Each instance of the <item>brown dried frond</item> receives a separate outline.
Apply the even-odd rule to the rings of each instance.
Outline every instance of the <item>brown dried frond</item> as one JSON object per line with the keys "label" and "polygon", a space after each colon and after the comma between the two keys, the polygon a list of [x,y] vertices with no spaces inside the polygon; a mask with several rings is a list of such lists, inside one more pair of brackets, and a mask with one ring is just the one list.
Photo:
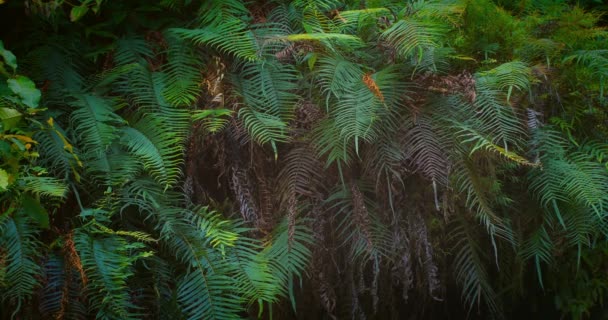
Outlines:
{"label": "brown dried frond", "polygon": [[407,302],[409,297],[409,291],[412,287],[414,278],[411,258],[410,241],[406,236],[407,230],[397,225],[392,234],[393,250],[398,258],[392,268],[391,273],[394,285],[396,286],[400,285],[402,288],[402,297],[404,302]]}
{"label": "brown dried frond", "polygon": [[371,76],[370,72],[363,75],[362,80],[364,83],[370,90],[375,96],[383,102],[384,102],[384,98],[383,95],[378,86]]}
{"label": "brown dried frond", "polygon": [[368,252],[371,252],[373,248],[372,237],[370,229],[370,220],[369,213],[365,204],[363,195],[359,189],[353,182],[351,185],[351,192],[353,203],[353,216],[354,222],[360,232],[364,238],[364,240],[366,243]]}
{"label": "brown dried frond", "polygon": [[73,232],[66,235],[63,249],[67,258],[68,266],[75,268],[79,273],[81,277],[83,285],[86,286],[88,281],[82,265],[82,263],[74,244],[73,237]]}
{"label": "brown dried frond", "polygon": [[241,120],[235,117],[232,117],[228,128],[227,133],[230,139],[234,140],[236,142],[241,146],[243,146],[249,143],[251,139]]}
{"label": "brown dried frond", "polygon": [[257,181],[257,188],[259,199],[259,214],[258,218],[255,222],[256,228],[265,232],[271,230],[273,225],[272,221],[273,219],[272,215],[274,210],[274,199],[271,188],[272,182],[268,183],[266,178],[257,174],[256,173]]}
{"label": "brown dried frond", "polygon": [[296,219],[297,213],[297,201],[294,194],[289,200],[288,203],[288,244],[290,249],[292,247],[291,246],[293,242],[295,234]]}
{"label": "brown dried frond", "polygon": [[231,182],[230,186],[235,196],[240,209],[241,214],[244,220],[248,222],[254,222],[258,220],[258,210],[254,200],[254,193],[250,183],[249,178],[246,172],[237,166],[233,166]]}
{"label": "brown dried frond", "polygon": [[373,276],[372,283],[370,289],[370,294],[372,298],[373,315],[374,314],[378,313],[377,312],[378,303],[380,298],[378,294],[378,284],[379,280],[380,270],[381,257],[379,256],[373,260]]}
{"label": "brown dried frond", "polygon": [[423,81],[427,84],[426,86],[428,90],[445,94],[461,94],[472,103],[476,100],[476,91],[475,87],[476,83],[474,78],[468,71],[464,71],[457,75],[437,76],[424,77]]}
{"label": "brown dried frond", "polygon": [[324,115],[317,105],[312,102],[308,100],[301,100],[297,105],[295,111],[296,118],[295,116],[294,126],[299,129],[303,129],[304,133],[307,133],[318,121],[322,119]]}
{"label": "brown dried frond", "polygon": [[323,167],[320,161],[316,158],[316,154],[308,144],[300,144],[289,151],[285,158],[285,164],[278,175],[278,193],[282,195],[282,205],[285,209],[287,203],[292,197],[303,196],[311,198],[319,197],[317,187],[322,184],[323,178]]}
{"label": "brown dried frond", "polygon": [[293,59],[294,54],[296,49],[296,45],[292,43],[280,51],[279,50],[276,54],[275,52],[275,56],[279,61],[283,62],[287,62]]}
{"label": "brown dried frond", "polygon": [[437,296],[437,292],[440,288],[438,266],[434,263],[433,254],[433,249],[429,241],[426,224],[420,213],[410,214],[409,219],[410,234],[415,237],[416,251],[419,261],[425,272],[429,294],[434,300],[442,300]]}
{"label": "brown dried frond", "polygon": [[214,57],[210,63],[206,65],[207,70],[206,70],[204,78],[202,82],[207,87],[208,95],[213,99],[217,99],[218,95],[223,95],[224,91],[223,84],[225,73],[226,66],[223,62],[219,57]]}

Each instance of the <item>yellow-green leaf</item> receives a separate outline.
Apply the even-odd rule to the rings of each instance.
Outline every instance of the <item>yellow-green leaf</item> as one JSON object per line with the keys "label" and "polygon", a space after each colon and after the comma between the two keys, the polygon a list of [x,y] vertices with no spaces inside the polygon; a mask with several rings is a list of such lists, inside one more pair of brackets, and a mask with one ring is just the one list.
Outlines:
{"label": "yellow-green leaf", "polygon": [[70,16],[70,20],[73,22],[77,21],[81,18],[87,13],[89,9],[87,5],[79,5],[81,6],[76,6],[71,9]]}
{"label": "yellow-green leaf", "polygon": [[8,108],[0,107],[0,122],[1,120],[3,126],[3,130],[9,130],[15,127],[18,123],[22,117],[22,114],[18,111],[14,109],[10,108]]}
{"label": "yellow-green leaf", "polygon": [[9,178],[8,174],[5,170],[1,169],[0,170],[0,192],[5,191],[6,191],[9,184],[8,179]]}

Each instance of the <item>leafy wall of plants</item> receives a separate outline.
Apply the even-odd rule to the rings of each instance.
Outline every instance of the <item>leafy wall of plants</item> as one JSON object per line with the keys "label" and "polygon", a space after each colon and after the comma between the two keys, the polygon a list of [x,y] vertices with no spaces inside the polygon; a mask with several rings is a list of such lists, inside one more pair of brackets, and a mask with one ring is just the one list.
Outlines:
{"label": "leafy wall of plants", "polygon": [[29,0],[24,2],[0,1],[0,121],[0,317],[19,319],[157,319],[308,318],[316,319],[514,317],[535,312],[578,319],[602,314],[601,306],[608,283],[605,273],[608,200],[608,45],[602,2],[454,0],[370,1],[297,0],[229,1],[49,1]]}

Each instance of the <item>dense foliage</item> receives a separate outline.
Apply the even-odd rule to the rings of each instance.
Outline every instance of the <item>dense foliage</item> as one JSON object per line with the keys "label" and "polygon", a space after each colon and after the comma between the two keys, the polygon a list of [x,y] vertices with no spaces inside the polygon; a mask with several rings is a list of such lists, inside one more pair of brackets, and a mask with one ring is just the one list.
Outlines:
{"label": "dense foliage", "polygon": [[608,34],[602,1],[528,0],[376,0],[339,2],[332,0],[200,1],[0,0],[0,206],[0,319],[161,319],[306,318],[314,319],[514,317],[541,311],[547,318],[565,316],[577,319],[606,316],[601,308],[608,286],[608,92]]}

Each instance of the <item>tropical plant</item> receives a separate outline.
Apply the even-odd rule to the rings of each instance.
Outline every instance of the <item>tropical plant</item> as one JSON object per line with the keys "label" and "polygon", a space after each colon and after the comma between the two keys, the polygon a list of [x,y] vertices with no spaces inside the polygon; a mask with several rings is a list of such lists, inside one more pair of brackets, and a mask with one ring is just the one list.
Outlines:
{"label": "tropical plant", "polygon": [[0,63],[0,318],[104,319],[383,318],[512,317],[538,309],[579,318],[600,314],[607,279],[596,272],[606,265],[608,189],[607,98],[608,61],[606,21],[591,1],[409,0],[338,1],[330,0],[207,1],[171,0],[148,1],[33,1],[0,3],[0,21],[18,21],[0,37]]}

